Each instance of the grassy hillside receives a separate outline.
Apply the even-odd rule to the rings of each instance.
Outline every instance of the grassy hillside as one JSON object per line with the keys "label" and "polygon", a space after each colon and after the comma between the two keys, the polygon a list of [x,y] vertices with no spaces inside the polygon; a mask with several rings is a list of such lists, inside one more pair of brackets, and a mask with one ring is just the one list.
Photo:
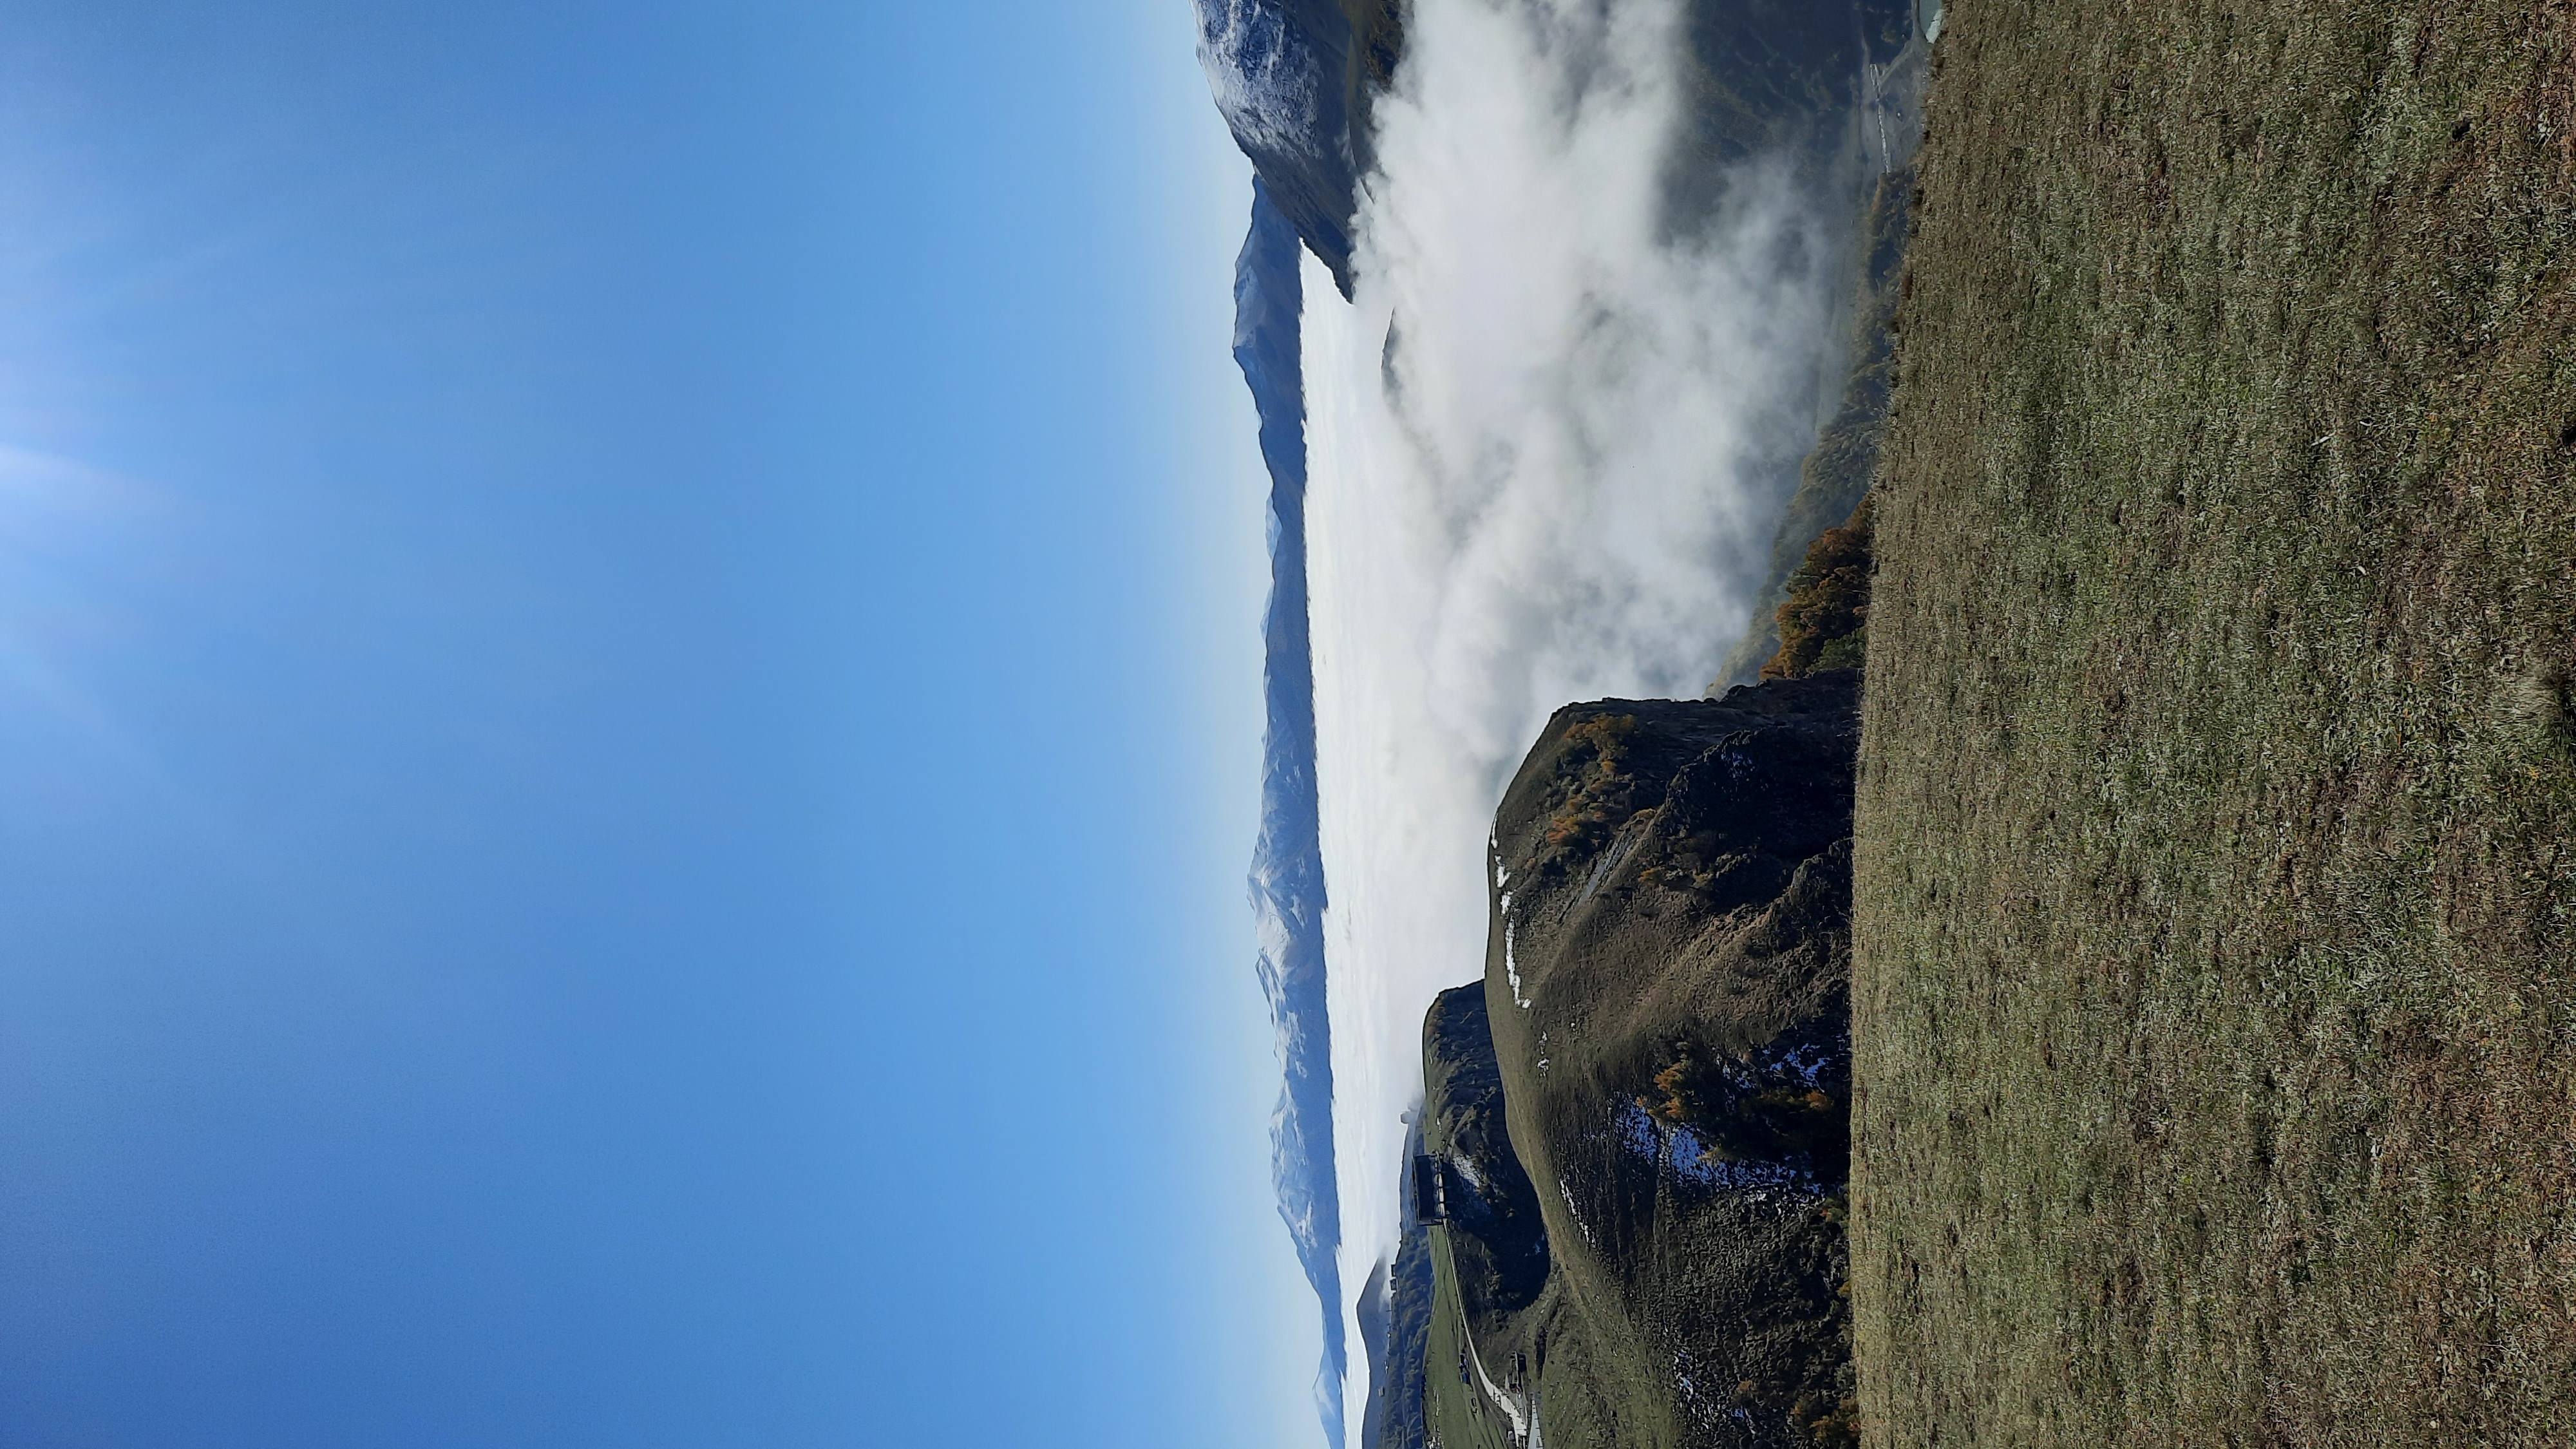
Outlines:
{"label": "grassy hillside", "polygon": [[1549,1278],[1548,1244],[1536,1194],[1513,1144],[1501,1075],[1491,1036],[1484,985],[1479,982],[1442,992],[1425,1015],[1424,1038],[1425,1103],[1421,1120],[1422,1148],[1441,1162],[1450,1220],[1428,1232],[1433,1278],[1432,1311],[1419,1373],[1430,1442],[1454,1449],[1485,1445],[1508,1449],[1509,1419],[1477,1379],[1475,1367],[1487,1349],[1496,1355],[1485,1377],[1499,1388],[1511,1377],[1505,1342],[1525,1342],[1536,1331],[1519,1320],[1537,1305]]}
{"label": "grassy hillside", "polygon": [[1837,1444],[1849,1385],[1840,1189],[1847,1161],[1849,812],[1856,676],[1845,671],[1736,691],[1723,701],[1609,701],[1565,708],[1550,722],[1506,793],[1495,823],[1496,910],[1485,990],[1511,1139],[1545,1221],[1551,1271],[1535,1301],[1506,1319],[1475,1325],[1487,1367],[1525,1356],[1546,1441],[1560,1449]]}
{"label": "grassy hillside", "polygon": [[1432,1228],[1435,1294],[1426,1355],[1424,1412],[1428,1428],[1428,1443],[1438,1449],[1514,1449],[1509,1421],[1473,1381],[1473,1367],[1462,1367],[1469,1352],[1468,1314],[1459,1296],[1459,1274],[1448,1258],[1453,1242],[1452,1230],[1445,1227]]}
{"label": "grassy hillside", "polygon": [[1880,1445],[2567,1444],[2576,1434],[2576,790],[2568,680],[2576,666],[2576,192],[2576,32],[2565,0],[2397,0],[2363,8],[2301,0],[1952,0],[1938,49],[1879,499],[1856,853],[1854,1308],[1867,1440]]}

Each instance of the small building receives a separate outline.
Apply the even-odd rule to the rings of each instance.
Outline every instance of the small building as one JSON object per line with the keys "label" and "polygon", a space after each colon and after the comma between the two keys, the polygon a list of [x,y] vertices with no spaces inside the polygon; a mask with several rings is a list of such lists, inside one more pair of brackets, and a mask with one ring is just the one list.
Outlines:
{"label": "small building", "polygon": [[1416,1154],[1413,1158],[1413,1194],[1417,1224],[1423,1225],[1444,1223],[1449,1219],[1445,1193],[1447,1166],[1444,1158],[1433,1154]]}

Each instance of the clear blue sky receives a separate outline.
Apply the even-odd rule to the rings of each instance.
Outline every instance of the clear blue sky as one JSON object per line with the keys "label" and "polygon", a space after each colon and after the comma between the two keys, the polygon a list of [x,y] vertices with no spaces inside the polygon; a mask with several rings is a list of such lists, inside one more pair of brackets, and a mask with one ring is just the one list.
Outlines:
{"label": "clear blue sky", "polygon": [[1266,1196],[1268,1060],[1241,886],[1256,782],[1260,494],[1249,411],[1226,357],[1230,267],[1248,187],[1194,68],[1188,0],[604,3],[563,0],[74,0],[0,4],[0,1442],[17,1449],[561,1446],[1201,1446],[1312,1442],[1299,1286]]}

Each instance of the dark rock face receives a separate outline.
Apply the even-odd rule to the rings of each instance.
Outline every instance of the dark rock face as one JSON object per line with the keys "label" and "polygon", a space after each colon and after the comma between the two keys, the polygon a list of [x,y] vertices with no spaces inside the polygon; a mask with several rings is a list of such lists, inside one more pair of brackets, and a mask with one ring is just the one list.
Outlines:
{"label": "dark rock face", "polygon": [[1848,1172],[1850,831],[1858,675],[1846,670],[1738,689],[1713,701],[1608,701],[1568,707],[1554,716],[1505,796],[1494,832],[1494,918],[1486,990],[1494,1048],[1515,1147],[1546,1224],[1550,1281],[1480,1352],[1530,1354],[1546,1439],[1567,1444],[1759,1446],[1848,1442],[1850,1374],[1841,1188]]}

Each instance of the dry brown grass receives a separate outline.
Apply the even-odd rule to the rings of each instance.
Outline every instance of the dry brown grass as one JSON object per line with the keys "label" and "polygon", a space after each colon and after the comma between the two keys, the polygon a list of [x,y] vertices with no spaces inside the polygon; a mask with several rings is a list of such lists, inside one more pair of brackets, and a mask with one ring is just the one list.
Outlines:
{"label": "dry brown grass", "polygon": [[1878,515],[1856,865],[1854,1308],[1865,1442],[1877,1445],[2564,1445],[2576,1437],[2576,778],[2566,685],[2576,653],[2576,68],[2565,0],[2163,3],[1954,0],[1940,47]]}

